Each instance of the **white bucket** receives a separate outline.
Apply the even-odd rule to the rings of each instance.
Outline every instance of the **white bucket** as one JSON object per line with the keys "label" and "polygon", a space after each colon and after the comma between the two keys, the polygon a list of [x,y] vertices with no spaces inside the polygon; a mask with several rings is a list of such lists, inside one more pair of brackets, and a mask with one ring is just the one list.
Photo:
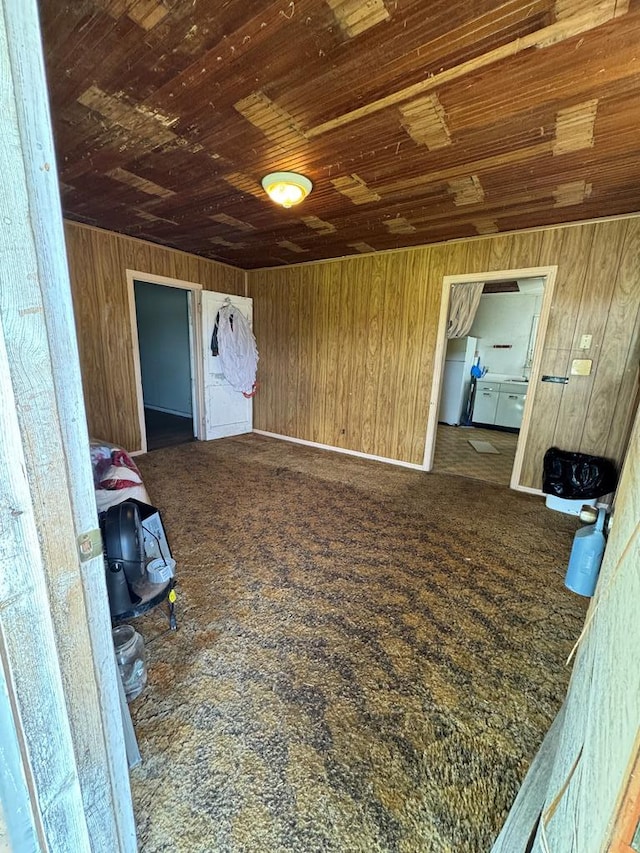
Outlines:
{"label": "white bucket", "polygon": [[583,506],[590,506],[595,507],[598,499],[567,499],[548,494],[547,493],[546,498],[546,505],[548,508],[568,514],[579,516]]}
{"label": "white bucket", "polygon": [[165,583],[171,579],[174,575],[176,563],[171,557],[166,561],[162,558],[156,558],[147,565],[147,572],[150,582],[154,584],[158,584]]}

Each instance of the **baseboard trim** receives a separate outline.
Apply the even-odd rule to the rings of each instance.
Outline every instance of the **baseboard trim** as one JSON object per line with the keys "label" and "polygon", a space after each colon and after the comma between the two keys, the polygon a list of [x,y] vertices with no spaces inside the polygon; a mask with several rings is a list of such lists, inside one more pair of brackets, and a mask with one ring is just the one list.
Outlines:
{"label": "baseboard trim", "polygon": [[394,459],[343,448],[274,433],[258,429],[252,429],[254,433],[281,440],[312,447],[367,459],[421,471],[426,471],[422,465]]}
{"label": "baseboard trim", "polygon": [[193,416],[191,412],[185,412],[162,407],[148,404],[145,403],[143,407],[151,410],[174,415],[190,419],[193,419]]}
{"label": "baseboard trim", "polygon": [[514,486],[510,485],[510,488],[516,491],[532,495],[539,496],[544,498],[545,496],[542,490],[531,487],[519,485]]}

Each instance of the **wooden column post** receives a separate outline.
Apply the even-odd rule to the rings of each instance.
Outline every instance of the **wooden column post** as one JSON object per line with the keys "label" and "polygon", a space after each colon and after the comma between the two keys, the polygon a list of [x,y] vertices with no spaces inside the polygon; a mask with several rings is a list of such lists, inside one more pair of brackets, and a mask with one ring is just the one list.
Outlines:
{"label": "wooden column post", "polygon": [[[8,738],[22,761],[23,796],[27,790],[26,822],[12,829],[4,806],[5,832],[30,831],[43,849],[134,851],[136,843],[103,568],[92,483],[87,436],[43,64],[35,0],[0,0],[0,97],[3,108],[0,142],[0,545],[0,663],[14,724]],[[8,769],[0,763],[2,778]]]}

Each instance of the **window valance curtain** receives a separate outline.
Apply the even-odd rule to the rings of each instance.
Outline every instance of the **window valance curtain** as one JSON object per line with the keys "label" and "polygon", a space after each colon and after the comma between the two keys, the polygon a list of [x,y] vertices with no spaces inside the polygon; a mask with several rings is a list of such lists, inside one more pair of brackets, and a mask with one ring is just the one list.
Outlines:
{"label": "window valance curtain", "polygon": [[447,338],[458,338],[467,336],[473,323],[480,301],[484,286],[484,282],[452,284],[447,332]]}

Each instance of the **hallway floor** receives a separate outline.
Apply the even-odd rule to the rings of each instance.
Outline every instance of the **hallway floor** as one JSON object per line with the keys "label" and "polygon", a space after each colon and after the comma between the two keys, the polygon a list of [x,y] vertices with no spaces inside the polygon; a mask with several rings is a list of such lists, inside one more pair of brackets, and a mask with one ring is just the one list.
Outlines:
{"label": "hallway floor", "polygon": [[147,450],[151,451],[165,447],[186,443],[194,440],[193,425],[192,418],[179,416],[151,409],[145,407],[144,411],[147,436]]}
{"label": "hallway floor", "polygon": [[[509,485],[513,466],[518,438],[518,434],[499,430],[438,424],[433,472],[448,473],[503,485]],[[469,444],[469,440],[489,441],[500,453],[479,453]]]}

